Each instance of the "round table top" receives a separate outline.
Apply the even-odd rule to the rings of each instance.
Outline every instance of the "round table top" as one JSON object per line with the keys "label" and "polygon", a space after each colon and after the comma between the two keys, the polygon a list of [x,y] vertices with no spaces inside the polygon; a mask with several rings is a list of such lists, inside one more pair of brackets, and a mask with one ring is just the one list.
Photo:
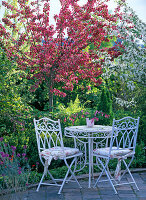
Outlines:
{"label": "round table top", "polygon": [[65,130],[72,131],[85,132],[83,131],[90,132],[111,132],[112,130],[112,126],[97,125],[92,126],[94,127],[80,126],[74,126],[66,127]]}
{"label": "round table top", "polygon": [[101,137],[105,136],[104,137],[108,135],[112,132],[112,126],[96,125],[95,125],[92,127],[88,127],[84,125],[85,126],[74,126],[66,127],[65,130],[65,135],[68,136],[76,136],[81,138],[86,137]]}

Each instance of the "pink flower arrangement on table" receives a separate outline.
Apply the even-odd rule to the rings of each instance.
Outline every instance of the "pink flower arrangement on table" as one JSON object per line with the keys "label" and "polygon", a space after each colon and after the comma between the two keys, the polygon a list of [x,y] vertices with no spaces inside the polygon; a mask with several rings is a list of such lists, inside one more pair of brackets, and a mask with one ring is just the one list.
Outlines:
{"label": "pink flower arrangement on table", "polygon": [[111,116],[109,115],[108,115],[100,111],[97,111],[97,109],[94,113],[89,111],[90,112],[85,112],[85,117],[91,119],[89,120],[94,120],[98,121],[101,117],[109,118]]}
{"label": "pink flower arrangement on table", "polygon": [[[73,114],[69,116],[69,121],[72,121],[73,126],[74,124],[74,123],[77,119],[86,118],[90,118],[88,119],[95,121],[93,120],[99,121],[99,120],[104,118],[108,118],[111,116],[106,114],[107,113],[103,113],[102,111],[95,110],[97,111],[87,110],[89,111],[80,110],[82,111]],[[67,118],[66,119],[65,117],[64,122],[66,122]]]}

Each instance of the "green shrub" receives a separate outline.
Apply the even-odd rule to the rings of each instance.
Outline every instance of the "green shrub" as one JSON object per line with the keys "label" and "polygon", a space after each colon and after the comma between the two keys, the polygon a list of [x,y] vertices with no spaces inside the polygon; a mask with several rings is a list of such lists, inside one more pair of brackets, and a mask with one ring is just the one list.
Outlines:
{"label": "green shrub", "polygon": [[135,157],[132,163],[132,167],[135,168],[139,168],[146,167],[146,155],[144,142],[141,141],[141,143],[136,145],[136,150]]}
{"label": "green shrub", "polygon": [[104,87],[102,90],[100,100],[98,106],[98,110],[99,110],[107,114],[107,115],[111,115],[110,116],[109,118],[105,118],[100,121],[99,123],[101,124],[108,125],[112,124],[113,118],[112,103],[110,96],[109,90],[108,89]]}

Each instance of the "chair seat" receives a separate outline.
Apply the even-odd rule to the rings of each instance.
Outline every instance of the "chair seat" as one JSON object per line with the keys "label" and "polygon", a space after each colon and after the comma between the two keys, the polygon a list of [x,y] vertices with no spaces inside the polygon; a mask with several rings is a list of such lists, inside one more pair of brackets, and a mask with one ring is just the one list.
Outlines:
{"label": "chair seat", "polygon": [[[112,149],[110,155],[111,158],[116,158],[125,156],[129,156],[133,154],[132,150],[128,149],[125,149],[121,148],[117,149],[117,147],[112,147]],[[99,156],[103,156],[108,157],[109,155],[110,147],[105,147],[107,148],[98,148],[93,150],[93,153],[99,155]]]}
{"label": "chair seat", "polygon": [[55,147],[43,150],[40,154],[40,155],[44,157],[45,160],[49,160],[50,158],[52,159],[53,157],[56,161],[58,159],[62,159],[66,157],[74,155],[78,153],[79,153],[79,149],[75,148],[65,147],[63,148],[58,146],[56,147]]}

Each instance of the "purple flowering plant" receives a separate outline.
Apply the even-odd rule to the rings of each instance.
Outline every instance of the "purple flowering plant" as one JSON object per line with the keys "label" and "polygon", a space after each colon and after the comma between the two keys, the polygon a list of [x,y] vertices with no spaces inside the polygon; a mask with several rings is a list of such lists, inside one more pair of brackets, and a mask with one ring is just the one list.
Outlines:
{"label": "purple flowering plant", "polygon": [[28,182],[28,173],[26,173],[30,168],[27,162],[26,152],[26,148],[24,148],[24,153],[17,153],[17,148],[14,146],[10,146],[7,142],[6,144],[1,136],[0,141],[0,178],[1,180],[0,184],[0,188],[7,189],[12,189],[16,190],[17,188],[24,187]]}

